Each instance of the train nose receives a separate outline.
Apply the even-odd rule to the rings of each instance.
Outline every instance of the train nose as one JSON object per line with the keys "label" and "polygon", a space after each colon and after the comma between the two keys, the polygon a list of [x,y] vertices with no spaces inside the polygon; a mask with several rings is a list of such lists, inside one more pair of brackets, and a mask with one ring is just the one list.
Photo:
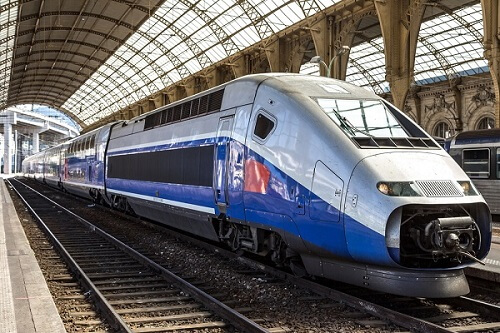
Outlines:
{"label": "train nose", "polygon": [[395,152],[375,155],[364,159],[354,169],[347,189],[344,222],[345,233],[349,252],[353,258],[360,261],[410,267],[435,267],[444,265],[448,267],[460,265],[462,261],[476,260],[483,257],[488,250],[484,243],[488,236],[489,211],[482,197],[476,193],[466,193],[460,181],[469,181],[467,176],[453,160],[440,152]]}

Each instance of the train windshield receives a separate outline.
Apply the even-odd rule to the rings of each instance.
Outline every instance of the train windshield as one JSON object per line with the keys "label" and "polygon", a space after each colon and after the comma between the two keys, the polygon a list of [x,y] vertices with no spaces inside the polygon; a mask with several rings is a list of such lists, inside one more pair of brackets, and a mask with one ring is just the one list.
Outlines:
{"label": "train windshield", "polygon": [[391,112],[380,100],[357,100],[335,99],[326,99],[318,98],[317,102],[329,117],[342,128],[344,132],[350,136],[357,137],[410,137]]}

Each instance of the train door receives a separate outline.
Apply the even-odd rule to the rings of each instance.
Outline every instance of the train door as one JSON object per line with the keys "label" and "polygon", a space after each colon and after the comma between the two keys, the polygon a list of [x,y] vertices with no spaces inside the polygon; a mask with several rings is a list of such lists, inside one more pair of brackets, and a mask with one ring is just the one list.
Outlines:
{"label": "train door", "polygon": [[312,192],[309,204],[310,208],[309,211],[311,219],[324,221],[339,222],[341,215],[341,203],[343,188],[343,180],[339,177],[321,161],[317,161],[314,172],[312,184]]}
{"label": "train door", "polygon": [[225,207],[229,204],[228,185],[229,158],[230,140],[233,127],[234,117],[233,115],[221,118],[220,118],[217,130],[215,150],[215,162],[214,183],[215,201],[218,206],[225,211]]}

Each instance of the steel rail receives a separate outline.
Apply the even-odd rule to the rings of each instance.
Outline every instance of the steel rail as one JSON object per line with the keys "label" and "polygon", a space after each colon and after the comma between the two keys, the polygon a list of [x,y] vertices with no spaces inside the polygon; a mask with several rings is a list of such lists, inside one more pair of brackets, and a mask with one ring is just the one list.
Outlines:
{"label": "steel rail", "polygon": [[448,303],[452,303],[455,305],[465,308],[469,308],[472,304],[481,314],[495,318],[500,318],[500,306],[492,304],[465,296],[461,296],[454,299],[450,299]]}
{"label": "steel rail", "polygon": [[[250,333],[269,333],[269,331],[243,315],[224,304],[208,294],[149,259],[114,237],[91,223],[25,184],[16,179],[16,181],[40,196],[76,218],[84,226],[90,231],[95,233],[100,236],[138,261],[147,266],[183,291],[188,294],[218,315],[239,330]],[[122,332],[132,332],[121,318],[113,309],[83,271],[59,242],[48,228],[15,188],[9,180],[8,180],[11,185],[36,218],[43,226],[57,246],[68,260],[75,267],[77,276],[84,277],[89,289],[93,291],[103,305],[103,310],[116,316],[116,323]]]}
{"label": "steel rail", "polygon": [[[315,282],[301,278],[257,261],[250,258],[244,257],[233,252],[185,234],[163,226],[156,223],[151,223],[170,234],[174,237],[182,239],[197,246],[219,254],[231,259],[236,259],[242,263],[255,269],[265,272],[282,279],[287,280],[291,283],[309,290],[338,302],[343,303],[352,308],[369,314],[407,329],[424,333],[449,333],[454,332],[443,327],[427,321],[398,312],[372,302],[364,300],[355,296],[327,287]],[[142,223],[149,223],[144,221],[116,211],[111,212],[125,218],[132,219],[136,219]]]}
{"label": "steel rail", "polygon": [[181,233],[167,229],[178,237],[186,239],[190,242],[228,257],[232,258],[236,258],[242,263],[259,270],[289,281],[295,285],[312,291],[320,295],[341,303],[343,303],[352,308],[361,311],[410,330],[425,333],[450,333],[454,331],[427,321],[398,312],[377,304],[322,285],[318,283],[298,277],[294,275],[261,263],[249,258],[239,256],[232,252],[204,242]]}
{"label": "steel rail", "polygon": [[[120,332],[132,333],[132,330],[128,326],[116,312],[106,299],[86,274],[80,267],[41,218],[18,190],[12,183],[10,179],[7,179],[7,181],[23,202],[44,232],[50,240],[52,244],[67,263],[70,269],[83,286],[90,291],[91,291],[90,296],[94,301],[98,309],[104,314],[110,325],[112,327]],[[43,197],[43,195],[28,186],[17,180],[17,182]],[[51,200],[46,198],[55,204],[57,204]]]}

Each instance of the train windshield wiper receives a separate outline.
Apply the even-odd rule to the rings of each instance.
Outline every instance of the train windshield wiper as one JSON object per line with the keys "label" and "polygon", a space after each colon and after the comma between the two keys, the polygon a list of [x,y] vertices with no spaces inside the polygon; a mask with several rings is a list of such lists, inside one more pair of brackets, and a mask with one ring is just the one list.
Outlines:
{"label": "train windshield wiper", "polygon": [[361,133],[369,137],[374,137],[371,134],[356,127],[345,117],[341,116],[339,112],[333,108],[331,109],[339,121],[340,123],[341,128],[342,128],[349,132],[352,136],[356,136],[356,132]]}
{"label": "train windshield wiper", "polygon": [[344,121],[350,126],[351,130],[353,130],[355,132],[361,133],[369,137],[374,137],[373,135],[365,131],[358,128],[353,125],[352,124],[347,118],[344,118]]}
{"label": "train windshield wiper", "polygon": [[349,132],[352,136],[355,136],[355,131],[352,125],[352,124],[349,123],[346,118],[341,116],[337,110],[334,109],[336,108],[332,108],[332,110],[335,115],[340,123],[340,127],[345,130]]}

